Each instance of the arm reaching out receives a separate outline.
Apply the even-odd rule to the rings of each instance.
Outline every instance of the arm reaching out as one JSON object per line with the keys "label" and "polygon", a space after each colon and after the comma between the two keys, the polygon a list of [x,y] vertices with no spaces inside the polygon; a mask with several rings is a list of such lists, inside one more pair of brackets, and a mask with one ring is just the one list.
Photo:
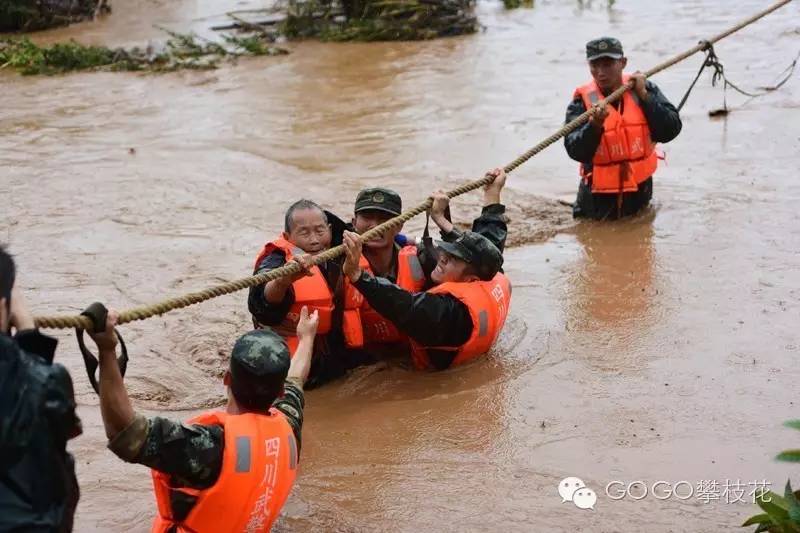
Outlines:
{"label": "arm reaching out", "polygon": [[300,318],[297,326],[298,346],[293,356],[289,370],[286,378],[299,380],[301,384],[305,383],[309,373],[310,369],[314,341],[319,321],[318,311],[316,310],[309,314],[307,306],[303,306],[301,310]]}
{"label": "arm reaching out", "polygon": [[506,183],[507,175],[504,169],[499,167],[487,172],[487,176],[494,176],[495,179],[490,183],[484,186],[484,198],[483,207],[501,203],[500,194]]}
{"label": "arm reaching out", "polygon": [[89,333],[95,342],[99,352],[100,384],[100,401],[101,413],[107,437],[112,439],[131,424],[135,417],[135,412],[130,401],[117,361],[116,351],[117,339],[114,329],[119,319],[119,313],[114,309],[109,309],[105,329],[102,333]]}

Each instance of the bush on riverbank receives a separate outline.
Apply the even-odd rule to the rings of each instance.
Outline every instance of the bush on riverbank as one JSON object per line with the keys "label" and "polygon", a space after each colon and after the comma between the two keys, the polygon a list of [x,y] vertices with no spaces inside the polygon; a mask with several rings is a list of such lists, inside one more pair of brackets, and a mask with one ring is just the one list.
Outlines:
{"label": "bush on riverbank", "polygon": [[45,74],[50,75],[82,70],[138,71],[143,70],[157,72],[185,69],[204,69],[215,68],[220,61],[246,55],[276,55],[288,53],[285,49],[276,47],[255,37],[224,36],[224,44],[199,41],[195,36],[170,33],[170,38],[160,53],[136,48],[128,50],[120,48],[115,49],[99,46],[88,46],[72,41],[44,47],[37,45],[27,38],[0,40],[0,69],[10,67],[25,75]]}
{"label": "bush on riverbank", "polygon": [[93,17],[101,2],[97,0],[1,0],[0,5],[0,32],[33,31],[72,23]]}
{"label": "bush on riverbank", "polygon": [[[200,41],[196,36],[171,33],[163,51],[86,46],[73,41],[41,47],[28,39],[0,39],[0,69],[11,67],[23,74],[56,74],[80,70],[168,71],[189,68],[197,69],[214,68],[221,60],[246,55],[275,55],[289,52],[272,44],[280,36],[295,38],[316,38],[332,41],[366,41],[421,40],[476,32],[480,26],[474,13],[474,0],[288,0],[288,4],[278,8],[286,15],[270,21],[250,23],[230,14],[236,23],[223,28],[245,30],[244,36],[222,35],[221,42]],[[9,27],[28,30],[51,25],[53,21],[64,23],[91,16],[101,0],[6,0],[0,8],[0,20]]]}
{"label": "bush on riverbank", "polygon": [[330,41],[379,41],[422,40],[473,33],[478,30],[479,24],[474,13],[474,0],[343,0],[341,4],[316,0],[290,1],[287,11],[287,17],[277,31],[291,38],[317,38]]}

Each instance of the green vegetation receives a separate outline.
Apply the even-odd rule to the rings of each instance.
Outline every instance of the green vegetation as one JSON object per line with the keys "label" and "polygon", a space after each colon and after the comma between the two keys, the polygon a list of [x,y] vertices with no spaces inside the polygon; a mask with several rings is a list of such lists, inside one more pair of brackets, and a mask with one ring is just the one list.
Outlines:
{"label": "green vegetation", "polygon": [[45,47],[39,46],[26,37],[0,40],[0,69],[10,67],[25,75],[43,74],[50,75],[82,70],[147,71],[159,72],[183,69],[214,69],[220,61],[246,55],[275,55],[289,53],[284,49],[273,46],[258,37],[241,37],[224,35],[224,44],[209,42],[203,42],[195,36],[168,32],[170,37],[162,51],[155,53],[135,48],[128,50],[120,48],[112,49],[106,47],[85,45],[72,41]]}
{"label": "green vegetation", "polygon": [[0,66],[13,68],[24,74],[53,74],[73,70],[80,70],[100,67],[115,64],[117,59],[115,51],[104,47],[84,46],[74,42],[53,44],[55,45],[45,48],[38,46],[26,38],[16,40],[8,40],[0,41]]}
{"label": "green vegetation", "polygon": [[299,2],[290,2],[287,15],[278,32],[291,38],[305,38],[314,37],[329,41],[377,41],[422,40],[477,32],[479,27],[472,0],[344,0],[341,5],[318,0]]}
{"label": "green vegetation", "polygon": [[[783,497],[771,491],[756,496],[756,502],[763,512],[753,516],[743,523],[743,527],[756,525],[755,533],[800,533],[800,490],[793,491],[789,480],[786,485]],[[800,462],[800,449],[785,450],[776,456],[776,460],[791,462]],[[785,426],[795,429],[800,430],[800,420],[791,420],[784,423]]]}
{"label": "green vegetation", "polygon": [[[775,458],[780,461],[793,462],[800,462],[800,448],[796,449],[786,450],[780,453]],[[800,420],[791,420],[784,423],[785,426],[793,429],[800,430]]]}
{"label": "green vegetation", "polygon": [[522,7],[530,8],[534,8],[534,0],[503,0],[503,3],[506,9],[514,9]]}
{"label": "green vegetation", "polygon": [[25,31],[32,31],[67,24],[92,17],[98,7],[98,0],[50,0],[46,2],[39,0],[0,0],[0,32]]}
{"label": "green vegetation", "polygon": [[[502,0],[506,9],[514,9],[522,7],[529,8],[535,8],[535,0]],[[587,8],[591,10],[592,6],[593,0],[577,0],[578,7],[581,9]],[[616,0],[606,0],[606,8],[611,9],[614,5]]]}
{"label": "green vegetation", "polygon": [[[203,40],[196,36],[167,32],[170,36],[164,47],[156,53],[135,48],[127,49],[83,45],[73,41],[42,48],[28,39],[0,39],[0,69],[10,67],[24,74],[56,74],[79,70],[170,71],[180,69],[213,69],[222,61],[244,55],[274,55],[288,53],[273,44],[278,35],[293,38],[317,38],[329,41],[377,41],[422,40],[473,33],[481,27],[474,13],[475,0],[289,0],[285,7],[262,10],[273,18],[260,22],[248,22],[229,12],[235,23],[217,29],[239,28],[249,33],[243,36],[221,35],[221,43]],[[51,0],[43,4],[40,0],[0,0],[0,28],[30,29],[77,20],[91,16],[94,10],[108,5],[104,0]],[[506,8],[534,7],[535,0],[502,0]],[[591,7],[591,0],[577,0],[580,7]],[[273,16],[279,11],[285,11],[285,18]],[[606,0],[606,6],[611,7],[615,0]]]}

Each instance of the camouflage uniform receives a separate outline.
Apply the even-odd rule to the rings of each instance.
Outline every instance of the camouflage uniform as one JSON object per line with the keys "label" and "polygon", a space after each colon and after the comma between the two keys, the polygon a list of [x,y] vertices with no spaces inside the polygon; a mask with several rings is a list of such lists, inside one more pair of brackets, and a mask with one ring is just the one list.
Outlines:
{"label": "camouflage uniform", "polygon": [[[209,488],[216,482],[221,470],[223,457],[224,436],[222,427],[182,423],[156,416],[151,418],[137,415],[133,422],[110,442],[108,446],[116,455],[128,462],[141,464],[170,475],[175,485],[201,489]],[[257,377],[277,366],[284,365],[288,371],[288,350],[282,338],[270,330],[260,330],[243,335],[235,344],[232,354],[231,372],[232,387],[238,391],[236,368],[244,368],[249,375]],[[300,451],[304,398],[302,381],[288,377],[284,383],[284,395],[273,402],[272,407],[282,413],[292,428]],[[251,386],[247,394],[262,392],[257,385]]]}

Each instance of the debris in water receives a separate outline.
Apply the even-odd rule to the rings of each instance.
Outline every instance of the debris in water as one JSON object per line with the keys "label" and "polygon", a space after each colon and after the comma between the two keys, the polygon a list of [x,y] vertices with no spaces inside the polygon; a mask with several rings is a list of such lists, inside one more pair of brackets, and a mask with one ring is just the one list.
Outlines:
{"label": "debris in water", "polygon": [[140,71],[162,72],[183,69],[214,69],[222,59],[230,59],[248,55],[275,55],[288,54],[287,50],[274,46],[255,36],[247,37],[223,36],[224,44],[209,41],[203,42],[193,34],[181,34],[164,30],[170,37],[166,42],[162,51],[158,53],[136,47],[129,49],[86,45],[73,41],[45,46],[39,46],[26,37],[0,39],[0,67],[10,67],[25,75],[51,75],[83,70]]}

